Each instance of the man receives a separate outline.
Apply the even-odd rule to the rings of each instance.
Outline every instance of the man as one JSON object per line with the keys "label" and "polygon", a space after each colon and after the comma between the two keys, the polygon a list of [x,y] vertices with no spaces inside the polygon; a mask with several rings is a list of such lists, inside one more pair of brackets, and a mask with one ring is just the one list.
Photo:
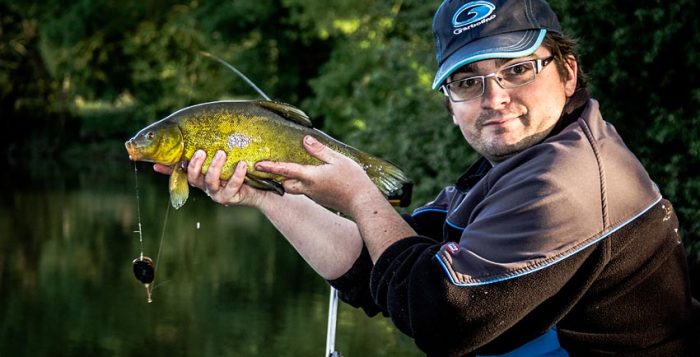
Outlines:
{"label": "man", "polygon": [[[201,174],[204,152],[195,153],[188,166],[188,180],[222,204],[247,204],[261,210],[318,273],[339,289],[344,300],[370,314],[384,313],[427,354],[458,356],[479,354],[521,356],[611,355],[656,356],[690,355],[689,332],[697,326],[697,303],[690,297],[685,255],[677,233],[678,223],[673,210],[610,124],[602,119],[596,100],[589,99],[571,40],[563,36],[556,16],[545,1],[445,1],[435,14],[434,23],[438,68],[433,86],[443,91],[450,114],[469,144],[482,156],[454,185],[444,188],[434,200],[405,217],[398,215],[357,164],[308,137],[303,142],[307,150],[326,164],[315,166],[270,162],[256,163],[256,169],[286,176],[284,197],[242,185],[246,167],[241,162],[230,180],[224,183],[218,178],[225,156],[218,152],[205,176]],[[323,206],[343,212],[350,220],[333,214]]]}

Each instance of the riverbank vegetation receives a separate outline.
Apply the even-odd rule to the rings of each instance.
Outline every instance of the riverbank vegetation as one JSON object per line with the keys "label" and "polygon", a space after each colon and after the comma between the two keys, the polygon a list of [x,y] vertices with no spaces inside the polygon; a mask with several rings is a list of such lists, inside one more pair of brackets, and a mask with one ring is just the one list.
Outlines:
{"label": "riverbank vegetation", "polygon": [[[475,158],[444,111],[440,94],[430,89],[435,63],[432,47],[431,20],[439,1],[301,0],[238,1],[96,1],[80,0],[68,3],[51,0],[32,2],[0,0],[0,126],[5,138],[0,141],[0,160],[14,166],[51,160],[98,169],[94,163],[127,159],[122,143],[139,128],[187,105],[227,98],[257,98],[256,93],[222,66],[198,53],[207,50],[234,64],[273,98],[295,105],[309,113],[317,127],[348,143],[391,160],[403,167],[417,183],[414,202],[419,203],[431,198],[439,187],[453,180]],[[700,136],[700,38],[690,35],[698,32],[698,4],[691,0],[670,3],[648,0],[634,2],[551,0],[566,31],[580,40],[581,63],[591,78],[593,96],[600,101],[604,117],[616,126],[632,151],[639,156],[666,197],[673,202],[680,216],[683,236],[691,250],[691,262],[700,261]]]}

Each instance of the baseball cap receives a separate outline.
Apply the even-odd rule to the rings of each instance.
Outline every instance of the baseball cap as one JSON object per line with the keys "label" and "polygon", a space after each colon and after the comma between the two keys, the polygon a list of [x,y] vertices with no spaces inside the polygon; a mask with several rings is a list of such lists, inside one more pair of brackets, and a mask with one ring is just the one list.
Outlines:
{"label": "baseball cap", "polygon": [[532,54],[541,45],[547,31],[562,32],[556,15],[545,0],[488,0],[466,1],[446,0],[439,7],[433,19],[433,32],[435,37],[436,55],[438,69],[432,86],[435,90],[456,70],[467,64],[486,59],[523,57]]}

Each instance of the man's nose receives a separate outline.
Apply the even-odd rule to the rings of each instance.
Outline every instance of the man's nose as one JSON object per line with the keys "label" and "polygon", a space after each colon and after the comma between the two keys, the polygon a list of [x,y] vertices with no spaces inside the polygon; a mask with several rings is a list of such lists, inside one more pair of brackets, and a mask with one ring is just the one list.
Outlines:
{"label": "man's nose", "polygon": [[482,99],[482,107],[493,109],[498,109],[510,102],[510,96],[508,90],[504,88],[496,76],[493,76],[485,78],[484,83],[484,93]]}

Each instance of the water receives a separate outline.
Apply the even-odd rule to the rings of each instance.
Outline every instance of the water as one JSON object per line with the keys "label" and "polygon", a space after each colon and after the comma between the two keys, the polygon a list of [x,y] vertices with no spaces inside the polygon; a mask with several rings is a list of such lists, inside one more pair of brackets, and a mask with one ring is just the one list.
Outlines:
{"label": "water", "polygon": [[[147,303],[144,287],[133,275],[132,261],[140,255],[137,212],[132,164],[126,161],[91,170],[70,170],[53,165],[36,166],[28,170],[18,169],[6,170],[0,180],[4,188],[0,200],[0,356],[138,356],[142,355],[157,356],[323,356],[325,347],[328,304],[328,285],[317,276],[264,218],[254,209],[218,206],[196,190],[182,209],[170,211],[153,291],[153,303]],[[336,347],[347,356],[421,355],[412,342],[382,317],[368,318],[360,311],[341,303]],[[152,172],[149,165],[139,165],[139,178],[144,254],[155,259],[168,202],[166,177]]]}

